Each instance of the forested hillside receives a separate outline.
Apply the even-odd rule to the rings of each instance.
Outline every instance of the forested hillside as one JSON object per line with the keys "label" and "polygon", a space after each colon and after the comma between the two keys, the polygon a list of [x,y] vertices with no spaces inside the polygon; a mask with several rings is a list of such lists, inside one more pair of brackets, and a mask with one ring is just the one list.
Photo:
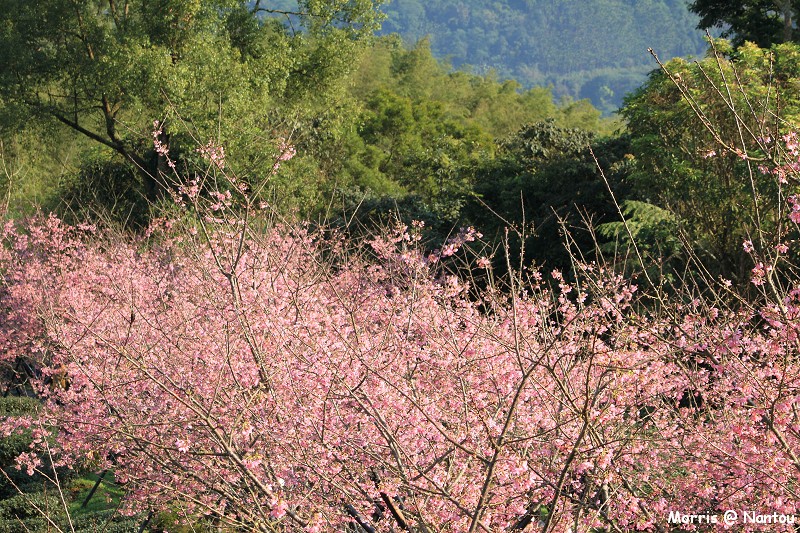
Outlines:
{"label": "forested hillside", "polygon": [[640,85],[654,64],[646,49],[651,46],[663,59],[689,55],[702,56],[705,46],[702,32],[696,29],[698,17],[688,11],[685,0],[504,0],[487,2],[480,0],[395,0],[383,7],[387,17],[382,26],[382,33],[398,33],[410,42],[429,36],[434,54],[439,57],[446,57],[457,67],[469,65],[479,72],[495,70],[500,77],[511,77],[526,86],[553,84],[556,97],[589,98],[605,112],[616,110],[625,94]]}

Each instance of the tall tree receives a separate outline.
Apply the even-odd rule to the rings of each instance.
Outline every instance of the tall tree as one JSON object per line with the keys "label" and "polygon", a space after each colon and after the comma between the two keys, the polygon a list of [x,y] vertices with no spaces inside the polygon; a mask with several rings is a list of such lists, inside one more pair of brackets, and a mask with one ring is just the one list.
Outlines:
{"label": "tall tree", "polygon": [[722,35],[731,38],[735,45],[739,45],[748,40],[762,47],[767,47],[773,44],[796,41],[800,35],[796,31],[798,16],[800,12],[800,0],[695,0],[690,4],[689,9],[701,17],[698,27],[704,29],[719,27],[724,28]]}
{"label": "tall tree", "polygon": [[148,141],[153,121],[168,107],[176,109],[196,133],[221,136],[266,130],[267,114],[278,106],[316,100],[349,68],[356,42],[374,32],[380,17],[376,9],[381,0],[355,0],[347,3],[316,0],[301,0],[295,12],[277,11],[273,3],[236,0],[54,0],[45,2],[21,0],[0,0],[0,112],[7,127],[13,127],[12,117],[33,117],[56,121],[117,152],[138,167],[153,190],[152,173],[159,166]]}

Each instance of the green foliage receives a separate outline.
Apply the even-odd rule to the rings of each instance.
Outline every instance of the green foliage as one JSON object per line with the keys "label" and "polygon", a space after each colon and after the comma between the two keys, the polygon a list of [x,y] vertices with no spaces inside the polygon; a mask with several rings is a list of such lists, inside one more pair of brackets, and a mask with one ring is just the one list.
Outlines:
{"label": "green foliage", "polygon": [[[0,521],[5,522],[7,527],[17,521],[33,518],[42,518],[40,513],[35,507],[45,510],[53,510],[55,515],[61,506],[60,502],[55,494],[47,495],[43,493],[36,493],[34,494],[18,494],[0,501]],[[18,528],[9,527],[6,531],[25,531],[23,524],[18,524]],[[0,531],[4,531],[1,527]]]}
{"label": "green foliage", "polygon": [[[748,43],[737,50],[732,59],[710,56],[696,64],[674,59],[665,68],[671,75],[655,71],[644,86],[628,98],[622,113],[627,119],[636,158],[636,170],[632,178],[636,198],[668,210],[676,216],[682,230],[695,245],[695,252],[719,274],[745,281],[749,267],[749,258],[742,250],[742,242],[754,235],[757,227],[767,235],[775,226],[775,202],[778,197],[774,178],[759,172],[758,164],[772,157],[759,138],[777,138],[781,132],[773,128],[778,123],[782,129],[795,122],[800,112],[800,97],[798,93],[800,48],[792,44],[780,45],[768,51]],[[781,95],[777,104],[775,94]]]}
{"label": "green foliage", "polygon": [[292,123],[312,117],[341,91],[341,79],[351,68],[361,41],[371,35],[380,19],[376,0],[355,0],[347,3],[310,0],[300,2],[295,18],[306,30],[297,33],[274,17],[265,16],[272,6],[240,0],[117,2],[106,3],[95,0],[35,2],[24,0],[0,0],[0,137],[6,137],[31,120],[46,124],[58,123],[120,154],[140,173],[149,201],[156,200],[158,188],[154,178],[165,165],[152,153],[152,120],[169,115],[162,141],[169,143],[172,151],[186,153],[212,138],[225,145],[231,155],[230,164],[245,169],[255,179],[266,179],[273,162],[262,148],[272,137],[294,132]]}
{"label": "green foliage", "polygon": [[[32,440],[30,432],[12,434],[11,436],[0,438],[0,469],[7,471],[14,465],[14,461],[21,453],[29,451]],[[0,417],[24,415],[34,413],[38,408],[39,404],[38,400],[32,398],[8,396],[0,399]],[[7,492],[11,488],[4,475],[0,480],[0,494]]]}
{"label": "green foliage", "polygon": [[[0,416],[19,416],[25,414],[30,414],[36,411],[40,404],[39,400],[34,398],[14,396],[7,396],[0,399]],[[7,465],[8,463],[3,462],[2,465]]]}
{"label": "green foliage", "polygon": [[[122,517],[114,510],[118,502],[111,502],[104,499],[102,494],[96,494],[96,501],[100,503],[93,509],[80,509],[79,504],[81,494],[71,489],[65,492],[64,497],[70,508],[70,514],[68,519],[61,496],[53,486],[46,489],[32,492],[20,493],[0,501],[0,533],[17,533],[61,531],[88,532],[103,531],[121,533],[137,531],[143,520],[142,516],[132,517]],[[75,496],[75,503],[70,506],[70,500]]]}
{"label": "green foliage", "polygon": [[797,41],[800,36],[794,29],[800,13],[800,1],[796,0],[693,0],[689,5],[689,9],[701,17],[698,27],[703,29],[718,27],[723,28],[722,37],[731,37],[736,47],[747,41],[755,43],[761,47],[768,47],[773,44]]}
{"label": "green foliage", "polygon": [[528,258],[551,267],[567,267],[570,260],[563,244],[563,226],[569,228],[579,249],[588,255],[592,255],[595,245],[593,235],[586,231],[586,222],[597,224],[617,219],[616,211],[589,147],[599,156],[598,162],[616,194],[624,196],[626,192],[627,155],[630,148],[625,137],[594,139],[591,134],[583,130],[560,128],[550,121],[528,125],[505,140],[496,159],[488,161],[477,170],[475,180],[476,199],[466,209],[466,216],[490,238],[499,238],[508,224],[529,235],[525,244]]}
{"label": "green foliage", "polygon": [[[264,198],[284,212],[313,217],[326,209],[333,193],[355,199],[417,197],[423,210],[452,225],[472,192],[473,169],[494,156],[495,138],[509,135],[527,123],[553,118],[558,125],[600,131],[611,127],[587,100],[554,102],[549,88],[524,89],[516,82],[454,71],[434,58],[427,40],[407,50],[397,38],[378,39],[370,49],[359,51],[358,43],[379,18],[372,2],[309,2],[299,6],[230,1],[174,3],[165,0],[137,5],[124,14],[86,1],[75,6],[61,0],[38,9],[27,3],[14,13],[12,0],[0,0],[10,8],[3,16],[9,32],[0,37],[0,61],[6,61],[8,77],[0,85],[2,123],[15,128],[15,117],[34,116],[43,127],[70,131],[102,146],[102,150],[78,146],[79,157],[56,188],[60,202],[49,201],[71,219],[99,218],[134,229],[143,227],[159,194],[152,176],[169,170],[164,159],[152,150],[152,118],[161,116],[164,132],[160,141],[168,143],[180,180],[204,167],[195,150],[211,138],[225,146],[229,169],[254,186],[268,178]],[[298,156],[272,177],[276,138],[284,137],[297,146]],[[51,43],[48,54],[10,59],[10,48],[27,43],[29,38]],[[291,33],[269,10],[288,8],[319,16],[289,16],[293,22],[308,24],[306,33]],[[28,145],[18,153],[29,158],[45,140],[36,130],[28,129]],[[171,14],[150,22],[155,9]],[[17,84],[13,71],[28,79]]]}
{"label": "green foliage", "polygon": [[[438,103],[421,100],[414,101],[386,90],[378,90],[370,98],[359,129],[359,136],[363,139],[365,148],[359,159],[371,169],[380,173],[403,190],[418,194],[428,206],[452,200],[469,193],[470,185],[462,171],[481,158],[483,152],[491,150],[490,139],[477,128],[464,126],[461,122],[445,116],[442,107]],[[358,186],[367,184],[355,175],[355,182]],[[392,191],[375,191],[381,193]]]}
{"label": "green foliage", "polygon": [[201,520],[187,523],[186,519],[182,518],[176,513],[161,513],[152,520],[150,526],[150,531],[167,531],[171,533],[210,533],[219,529],[207,524],[207,521]]}
{"label": "green foliage", "polygon": [[688,11],[683,0],[594,0],[590,1],[560,0],[511,0],[487,2],[472,0],[453,2],[442,0],[396,0],[383,7],[387,17],[382,29],[385,34],[398,33],[411,43],[430,35],[432,49],[437,57],[447,57],[456,67],[471,66],[477,72],[497,71],[501,77],[510,77],[529,87],[552,85],[558,97],[588,98],[606,113],[615,112],[624,95],[644,81],[647,72],[652,69],[652,62],[646,53],[648,46],[658,50],[662,57],[700,55],[705,48],[701,33],[695,29],[698,18]]}
{"label": "green foliage", "polygon": [[[0,533],[52,531],[57,529],[43,517],[43,512],[63,531],[109,531],[124,532],[136,530],[143,519],[123,517],[115,512],[123,494],[121,488],[114,484],[112,476],[108,476],[86,508],[80,506],[98,477],[94,475],[75,479],[77,470],[62,468],[56,470],[62,489],[64,503],[58,487],[39,473],[29,476],[15,466],[15,457],[24,452],[30,452],[31,432],[27,431],[0,438]],[[14,396],[0,397],[0,417],[25,415],[34,413],[39,409],[40,401],[34,398]],[[65,514],[64,501],[68,506],[70,518]],[[43,457],[43,463],[48,464],[49,458]]]}
{"label": "green foliage", "polygon": [[[338,150],[344,154],[344,162],[333,181],[343,190],[347,213],[356,209],[368,219],[387,221],[386,216],[395,216],[395,207],[404,206],[407,210],[412,198],[423,204],[412,210],[424,217],[429,226],[443,229],[445,234],[462,218],[465,205],[473,194],[475,170],[494,158],[497,147],[496,138],[508,136],[526,124],[551,119],[554,125],[582,127],[597,132],[607,127],[599,112],[587,101],[567,101],[557,107],[549,89],[538,88],[526,91],[514,81],[499,82],[495,77],[456,72],[433,57],[428,41],[422,40],[412,49],[405,49],[395,37],[377,40],[354,74],[350,94],[361,104],[356,126],[344,139]],[[380,208],[389,210],[379,215]]]}
{"label": "green foliage", "polygon": [[444,115],[477,127],[494,137],[503,137],[511,134],[526,124],[552,118],[562,127],[580,127],[595,132],[608,131],[611,121],[600,119],[601,113],[587,100],[564,99],[560,105],[555,105],[552,91],[544,86],[525,90],[520,83],[510,80],[500,81],[494,72],[483,75],[471,74],[464,71],[453,71],[450,64],[435,60],[429,39],[420,39],[413,48],[407,49],[394,37],[386,37],[376,41],[364,57],[353,77],[352,95],[360,101],[367,101],[376,90],[387,89],[418,102],[433,101],[440,105]]}
{"label": "green foliage", "polygon": [[[678,280],[673,271],[686,261],[678,230],[678,222],[671,212],[649,203],[633,200],[625,200],[620,207],[625,220],[609,222],[598,225],[597,233],[608,241],[602,247],[602,251],[611,257],[626,257],[626,270],[634,272],[647,267],[649,279],[672,283]],[[640,254],[644,264],[639,261]]]}
{"label": "green foliage", "polygon": [[617,242],[622,241],[629,245],[636,243],[639,248],[646,250],[660,243],[665,243],[669,245],[671,250],[679,247],[676,231],[676,220],[673,214],[666,210],[654,205],[634,200],[627,200],[621,204],[621,210],[625,218],[625,222],[621,221],[609,222],[598,226],[598,233]]}
{"label": "green foliage", "polygon": [[44,128],[41,124],[33,124],[22,131],[5,136],[0,135],[0,213],[6,212],[11,216],[23,216],[32,212],[42,206],[51,206],[57,202],[60,182],[75,172],[79,163],[79,155],[85,148],[87,143],[64,128],[52,125]]}
{"label": "green foliage", "polygon": [[149,207],[142,178],[129,164],[117,156],[108,158],[108,154],[101,154],[98,158],[85,160],[77,174],[62,184],[60,194],[61,204],[58,209],[67,215],[66,220],[74,222],[93,221],[130,229],[141,229],[147,226]]}
{"label": "green foliage", "polygon": [[[42,532],[57,530],[42,514],[46,514],[61,531],[91,532],[96,531],[126,532],[136,530],[143,517],[122,517],[116,511],[123,494],[122,489],[113,482],[113,476],[107,476],[86,507],[81,505],[99,476],[91,474],[84,478],[76,478],[77,470],[62,468],[56,470],[61,489],[38,472],[32,476],[14,466],[16,457],[23,452],[30,452],[31,432],[27,431],[0,438],[0,533]],[[0,398],[0,417],[17,416],[34,413],[39,409],[40,401],[34,398],[9,396]],[[48,464],[49,458],[42,457],[44,464]],[[65,509],[65,502],[69,513],[68,519]]]}

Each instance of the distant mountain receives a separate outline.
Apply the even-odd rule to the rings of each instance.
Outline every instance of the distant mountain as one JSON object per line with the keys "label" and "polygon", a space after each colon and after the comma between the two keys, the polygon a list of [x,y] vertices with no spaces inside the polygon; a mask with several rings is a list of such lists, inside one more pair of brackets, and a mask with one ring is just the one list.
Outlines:
{"label": "distant mountain", "polygon": [[428,36],[435,56],[449,59],[454,67],[469,67],[480,74],[495,70],[498,76],[514,78],[526,86],[552,85],[556,97],[589,98],[595,106],[606,112],[612,112],[620,106],[623,95],[641,85],[648,72],[657,66],[646,49],[653,48],[663,60],[678,56],[702,56],[706,48],[703,33],[696,29],[697,17],[688,11],[685,0],[393,0],[382,8],[387,15],[381,34],[399,33],[409,44]]}

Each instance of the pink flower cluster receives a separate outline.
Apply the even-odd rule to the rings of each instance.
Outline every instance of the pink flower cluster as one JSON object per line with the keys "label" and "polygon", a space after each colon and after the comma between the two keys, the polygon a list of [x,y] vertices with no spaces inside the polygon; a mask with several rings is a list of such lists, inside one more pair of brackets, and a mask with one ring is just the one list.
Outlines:
{"label": "pink flower cluster", "polygon": [[[55,445],[59,463],[113,467],[126,490],[126,509],[169,508],[191,516],[211,513],[224,525],[246,529],[262,524],[275,531],[336,531],[355,521],[380,530],[412,529],[445,532],[522,530],[531,524],[557,532],[595,529],[664,531],[669,510],[763,509],[792,513],[800,506],[796,485],[800,451],[800,353],[800,289],[754,310],[719,309],[697,298],[656,310],[635,287],[597,265],[582,265],[573,281],[555,272],[555,289],[541,281],[506,294],[466,294],[455,277],[442,284],[413,240],[392,234],[374,239],[371,252],[296,227],[210,232],[208,238],[176,241],[168,233],[148,244],[75,229],[52,218],[3,227],[0,262],[5,287],[0,294],[0,355],[8,370],[21,361],[42,369],[42,376],[62,374],[70,386],[35,383],[44,403],[39,420],[11,417],[2,423],[6,433],[38,426],[36,446]],[[40,467],[35,449],[19,458],[20,466],[32,470]],[[479,238],[467,228],[451,244]]]}
{"label": "pink flower cluster", "polygon": [[272,173],[275,174],[280,168],[282,163],[291,160],[296,154],[296,148],[284,139],[279,139],[277,154],[278,154],[272,169]]}
{"label": "pink flower cluster", "polygon": [[464,244],[474,241],[483,237],[481,233],[476,231],[474,227],[468,227],[466,228],[461,228],[457,234],[449,238],[441,250],[438,250],[429,255],[428,259],[432,264],[444,258],[450,257],[456,254]]}
{"label": "pink flower cluster", "polygon": [[751,281],[754,285],[763,285],[765,282],[768,274],[772,271],[772,267],[770,265],[766,265],[762,262],[758,262],[754,267],[751,272],[752,276]]}
{"label": "pink flower cluster", "polygon": [[212,140],[196,149],[203,159],[209,162],[220,170],[225,170],[225,152],[224,147],[216,143]]}
{"label": "pink flower cluster", "polygon": [[158,121],[154,121],[152,135],[154,148],[159,156],[163,157],[166,161],[167,165],[173,170],[177,169],[175,163],[170,156],[168,145],[162,141],[163,133],[163,125]]}
{"label": "pink flower cluster", "polygon": [[800,198],[796,195],[791,195],[788,199],[791,209],[789,213],[789,217],[791,221],[797,224],[800,224]]}

